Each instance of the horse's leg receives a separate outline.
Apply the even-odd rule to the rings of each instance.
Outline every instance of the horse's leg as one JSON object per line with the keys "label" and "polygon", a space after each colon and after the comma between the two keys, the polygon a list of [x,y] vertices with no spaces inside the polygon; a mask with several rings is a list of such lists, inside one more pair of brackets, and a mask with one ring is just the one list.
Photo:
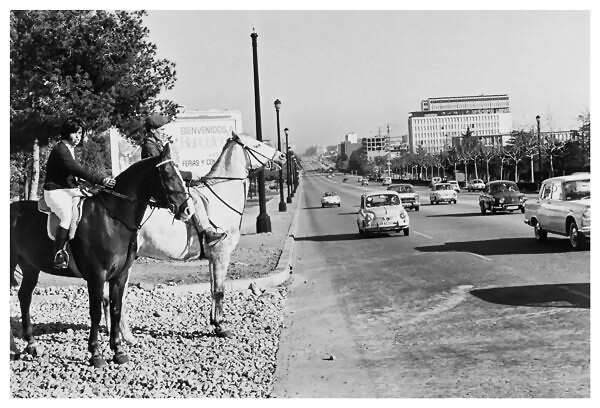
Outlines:
{"label": "horse's leg", "polygon": [[97,368],[101,368],[108,365],[99,350],[98,337],[99,328],[102,317],[102,303],[104,282],[102,278],[96,275],[97,276],[90,276],[87,282],[89,298],[89,306],[91,323],[88,344],[88,351],[91,353],[90,364]]}
{"label": "horse's leg", "polygon": [[123,364],[128,362],[129,358],[122,348],[120,324],[121,320],[122,306],[122,302],[125,290],[125,287],[128,281],[128,270],[119,276],[110,280],[109,284],[110,298],[110,313],[111,317],[110,338],[110,346],[114,353],[113,361],[118,364]]}
{"label": "horse's leg", "polygon": [[[129,328],[127,316],[125,309],[126,300],[126,296],[128,285],[129,278],[128,278],[124,288],[122,304],[121,315],[121,321],[119,327],[121,339],[130,345],[136,345],[138,341]],[[110,301],[109,294],[107,290],[107,284],[104,288],[103,299],[103,308],[105,319],[105,324],[109,333],[110,333],[111,322],[110,315]]]}
{"label": "horse's leg", "polygon": [[211,281],[211,289],[212,303],[210,319],[210,323],[214,326],[215,334],[219,337],[231,337],[232,335],[230,331],[224,328],[223,307],[223,302],[225,291],[224,286],[228,264],[229,266],[230,252],[225,249],[225,242],[213,247],[208,255],[209,259],[209,266]]}
{"label": "horse's leg", "polygon": [[22,324],[23,336],[27,343],[25,351],[33,356],[37,356],[41,354],[42,351],[34,336],[30,316],[30,307],[32,298],[32,294],[38,282],[40,271],[27,264],[23,263],[21,264],[22,280],[18,293],[22,319]]}

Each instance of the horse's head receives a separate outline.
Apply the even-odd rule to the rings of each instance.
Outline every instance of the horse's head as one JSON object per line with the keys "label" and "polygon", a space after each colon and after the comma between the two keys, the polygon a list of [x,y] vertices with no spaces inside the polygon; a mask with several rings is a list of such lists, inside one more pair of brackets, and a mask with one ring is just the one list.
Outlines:
{"label": "horse's head", "polygon": [[238,135],[233,131],[231,140],[232,140],[242,146],[245,151],[247,162],[248,170],[251,171],[266,167],[269,169],[275,164],[281,167],[286,163],[286,154],[266,144],[251,137],[243,135]]}
{"label": "horse's head", "polygon": [[150,187],[152,196],[158,201],[160,205],[167,207],[174,214],[176,219],[187,221],[192,217],[195,208],[191,199],[188,193],[180,172],[171,157],[170,150],[170,145],[168,142],[164,147],[162,154],[156,159],[158,162],[155,166],[159,176],[160,183],[155,183]]}

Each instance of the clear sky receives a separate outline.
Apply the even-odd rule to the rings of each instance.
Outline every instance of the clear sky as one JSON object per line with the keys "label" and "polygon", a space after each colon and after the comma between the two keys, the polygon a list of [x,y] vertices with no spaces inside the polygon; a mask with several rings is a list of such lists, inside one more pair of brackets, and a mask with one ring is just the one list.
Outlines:
{"label": "clear sky", "polygon": [[408,112],[420,110],[420,100],[430,97],[509,93],[514,128],[534,126],[536,114],[542,115],[542,128],[564,130],[578,127],[577,116],[590,107],[590,11],[572,11],[516,10],[508,11],[431,10],[425,11],[398,10],[222,11],[193,10],[179,11],[150,11],[145,21],[150,30],[150,40],[157,45],[159,56],[177,63],[177,83],[174,89],[163,94],[190,109],[241,109],[244,131],[256,136],[251,34],[254,29],[258,35],[258,53],[263,139],[276,140],[276,119],[273,101],[278,98],[283,102],[280,113],[281,128],[290,128],[290,143],[295,144],[300,152],[313,145],[332,145],[343,141],[345,133],[356,132],[360,138],[386,131],[388,123],[393,136],[406,135]]}

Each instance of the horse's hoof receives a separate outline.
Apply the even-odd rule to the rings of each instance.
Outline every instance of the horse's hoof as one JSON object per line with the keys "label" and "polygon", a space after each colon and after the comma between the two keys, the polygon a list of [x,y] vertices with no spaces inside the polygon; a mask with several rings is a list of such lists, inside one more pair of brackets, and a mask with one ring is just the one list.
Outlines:
{"label": "horse's hoof", "polygon": [[42,350],[41,346],[37,343],[33,343],[27,345],[24,351],[34,357],[41,356],[42,354]]}
{"label": "horse's hoof", "polygon": [[90,358],[90,365],[94,367],[95,368],[102,368],[106,366],[107,364],[106,360],[103,357],[99,356],[94,356]]}
{"label": "horse's hoof", "polygon": [[215,335],[220,338],[229,338],[233,337],[233,335],[231,331],[225,329],[219,328],[215,328]]}
{"label": "horse's hoof", "polygon": [[113,362],[117,364],[124,364],[128,362],[129,362],[129,358],[127,354],[124,352],[116,352],[113,358]]}

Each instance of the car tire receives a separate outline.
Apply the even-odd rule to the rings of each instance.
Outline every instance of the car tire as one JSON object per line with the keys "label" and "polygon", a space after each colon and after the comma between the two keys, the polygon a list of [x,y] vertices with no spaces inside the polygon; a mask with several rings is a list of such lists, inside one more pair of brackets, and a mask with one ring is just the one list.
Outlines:
{"label": "car tire", "polygon": [[404,228],[404,236],[409,236],[410,232],[410,231],[409,227],[405,227],[407,228]]}
{"label": "car tire", "polygon": [[415,211],[419,211],[420,207],[418,206],[416,206],[415,209]]}
{"label": "car tire", "polygon": [[493,208],[491,210],[491,214],[494,215],[497,213],[497,210]]}
{"label": "car tire", "polygon": [[536,240],[539,241],[543,241],[547,239],[547,232],[542,229],[540,223],[536,221],[534,225],[534,235]]}
{"label": "car tire", "polygon": [[524,206],[521,206],[520,209],[521,213],[525,213],[525,209]]}
{"label": "car tire", "polygon": [[433,205],[434,205],[435,202],[432,200],[430,200],[430,204]]}
{"label": "car tire", "polygon": [[339,207],[342,205],[340,204],[336,205]]}
{"label": "car tire", "polygon": [[482,215],[485,215],[486,214],[486,210],[485,205],[482,201],[480,204],[480,210]]}
{"label": "car tire", "polygon": [[572,248],[572,249],[577,250],[582,249],[584,240],[580,233],[579,233],[577,225],[575,221],[571,221],[568,228],[569,238],[570,244]]}

